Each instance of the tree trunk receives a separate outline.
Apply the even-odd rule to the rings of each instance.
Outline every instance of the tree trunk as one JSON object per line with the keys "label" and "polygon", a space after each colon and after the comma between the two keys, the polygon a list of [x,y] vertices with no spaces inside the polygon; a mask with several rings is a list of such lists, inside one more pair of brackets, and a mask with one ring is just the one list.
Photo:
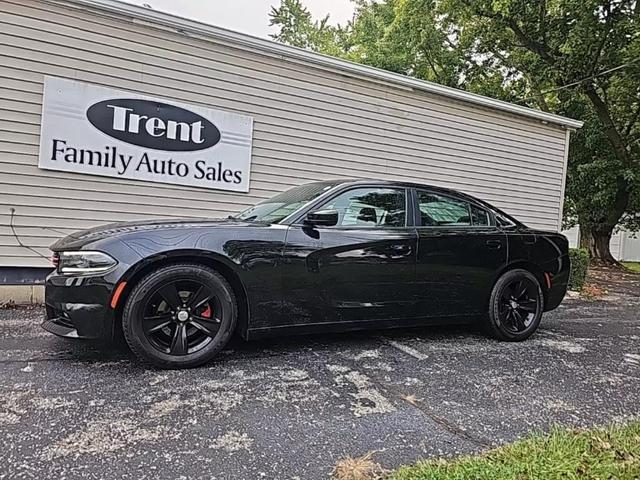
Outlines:
{"label": "tree trunk", "polygon": [[580,238],[579,236],[580,244],[580,248],[586,249],[591,254],[593,242],[594,244],[593,238],[590,231],[580,225]]}
{"label": "tree trunk", "polygon": [[610,242],[613,232],[613,228],[606,230],[601,229],[588,232],[581,232],[581,247],[588,249],[590,256],[594,262],[606,264],[619,264],[612,255],[610,249]]}
{"label": "tree trunk", "polygon": [[589,251],[593,260],[601,263],[612,264],[616,264],[618,263],[611,253],[609,246],[611,239],[611,235],[613,235],[613,228],[609,230],[594,230],[591,234],[591,239]]}

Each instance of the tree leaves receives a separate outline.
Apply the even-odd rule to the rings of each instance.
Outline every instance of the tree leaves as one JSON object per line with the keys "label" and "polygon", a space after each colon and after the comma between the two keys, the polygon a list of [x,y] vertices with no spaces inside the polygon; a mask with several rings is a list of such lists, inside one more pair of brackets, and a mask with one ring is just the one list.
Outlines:
{"label": "tree leaves", "polygon": [[327,18],[315,22],[299,0],[282,0],[281,6],[271,12],[271,24],[280,26],[281,32],[273,37],[282,42],[469,91],[584,120],[584,128],[573,135],[570,153],[564,219],[570,223],[578,220],[586,231],[612,231],[621,220],[629,228],[638,228],[640,214],[640,8],[635,0],[358,0],[354,19],[345,26],[331,26]]}

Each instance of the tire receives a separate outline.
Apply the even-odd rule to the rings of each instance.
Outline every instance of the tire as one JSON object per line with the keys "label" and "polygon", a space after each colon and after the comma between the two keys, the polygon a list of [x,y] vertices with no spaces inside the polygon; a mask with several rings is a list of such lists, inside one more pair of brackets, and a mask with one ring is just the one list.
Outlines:
{"label": "tire", "polygon": [[491,293],[489,308],[489,314],[485,321],[485,331],[495,338],[505,341],[523,341],[530,337],[537,329],[540,323],[544,306],[544,298],[540,283],[534,275],[528,271],[521,269],[514,269],[503,274],[496,282]]}
{"label": "tire", "polygon": [[212,269],[201,265],[184,263],[166,266],[153,271],[137,283],[125,303],[122,316],[122,325],[125,339],[134,354],[143,361],[164,369],[175,369],[196,367],[206,363],[224,348],[235,329],[238,309],[233,289],[222,275]]}

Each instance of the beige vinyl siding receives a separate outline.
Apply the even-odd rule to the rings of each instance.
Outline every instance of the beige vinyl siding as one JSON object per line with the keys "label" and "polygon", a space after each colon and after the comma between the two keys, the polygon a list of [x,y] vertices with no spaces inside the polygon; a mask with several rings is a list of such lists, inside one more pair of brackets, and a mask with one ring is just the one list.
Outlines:
{"label": "beige vinyl siding", "polygon": [[[210,217],[227,215],[285,189],[309,181],[346,177],[412,180],[455,188],[487,200],[533,226],[557,230],[562,198],[566,136],[563,128],[533,119],[369,79],[349,77],[331,69],[210,38],[197,38],[135,22],[126,18],[34,0],[4,1],[0,18],[0,244],[0,266],[43,266],[48,262],[18,244],[8,226],[10,206],[16,209],[14,224],[22,242],[48,256],[47,246],[65,233],[107,222],[173,216]],[[138,181],[41,170],[37,166],[43,81],[45,74],[248,115],[255,117],[250,192],[245,194]]]}

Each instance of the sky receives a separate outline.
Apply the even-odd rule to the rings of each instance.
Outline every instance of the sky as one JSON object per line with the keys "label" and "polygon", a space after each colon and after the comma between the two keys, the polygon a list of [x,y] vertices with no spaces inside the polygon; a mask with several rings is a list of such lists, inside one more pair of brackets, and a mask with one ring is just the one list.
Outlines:
{"label": "sky", "polygon": [[[124,0],[129,3],[150,5],[154,9],[207,23],[213,25],[265,38],[276,30],[269,26],[269,14],[271,7],[280,5],[280,0]],[[343,24],[352,17],[354,6],[350,0],[303,0],[304,4],[315,18],[322,18],[329,13],[331,24],[339,23]]]}

